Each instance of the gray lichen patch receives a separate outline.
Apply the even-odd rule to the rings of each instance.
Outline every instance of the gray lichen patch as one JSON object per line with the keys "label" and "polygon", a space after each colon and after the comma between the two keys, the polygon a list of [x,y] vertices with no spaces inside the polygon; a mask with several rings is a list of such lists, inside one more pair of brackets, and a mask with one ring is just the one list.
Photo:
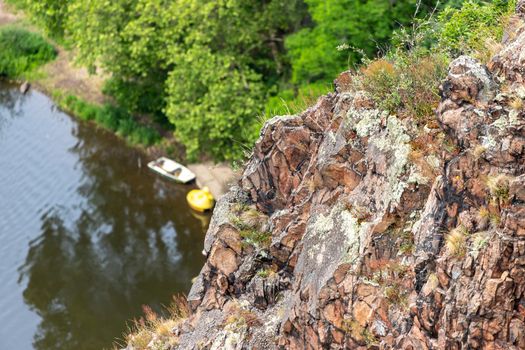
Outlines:
{"label": "gray lichen patch", "polygon": [[411,147],[409,143],[411,139],[403,123],[396,116],[389,116],[387,120],[386,127],[378,133],[371,135],[369,139],[369,152],[366,156],[372,160],[378,158],[377,152],[385,154],[387,161],[386,170],[384,175],[386,178],[385,186],[382,190],[383,202],[386,206],[393,206],[397,205],[405,189],[409,183],[422,181],[421,176],[417,174],[417,168],[409,165],[409,155],[411,151]]}
{"label": "gray lichen patch", "polygon": [[[356,261],[360,255],[359,251],[362,232],[360,226],[356,218],[341,204],[331,208],[329,212],[322,214],[320,213],[314,216],[309,220],[305,234],[302,241],[303,247],[299,257],[295,271],[302,275],[302,280],[300,285],[298,291],[309,290],[310,295],[316,295],[331,277],[339,265],[349,259]],[[313,311],[316,307],[315,302],[310,306]],[[317,298],[312,298],[312,300],[317,300]]]}

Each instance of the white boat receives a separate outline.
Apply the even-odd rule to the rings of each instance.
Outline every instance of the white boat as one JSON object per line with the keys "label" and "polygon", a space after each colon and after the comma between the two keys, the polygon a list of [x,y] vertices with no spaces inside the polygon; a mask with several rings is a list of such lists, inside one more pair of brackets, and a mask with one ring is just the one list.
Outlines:
{"label": "white boat", "polygon": [[196,176],[194,173],[184,166],[172,160],[165,157],[161,157],[156,160],[148,163],[148,167],[154,171],[171,179],[178,182],[183,183],[187,183],[194,180]]}

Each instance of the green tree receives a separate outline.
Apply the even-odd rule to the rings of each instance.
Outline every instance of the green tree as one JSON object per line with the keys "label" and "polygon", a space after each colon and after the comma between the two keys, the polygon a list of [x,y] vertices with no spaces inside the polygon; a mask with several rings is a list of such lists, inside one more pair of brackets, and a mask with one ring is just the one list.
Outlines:
{"label": "green tree", "polygon": [[64,37],[65,24],[67,20],[68,12],[68,6],[73,1],[69,0],[8,0],[8,2],[12,3],[16,6],[21,8],[28,12],[35,21],[43,27],[48,35],[60,40]]}
{"label": "green tree", "polygon": [[265,2],[240,0],[227,1],[185,0],[178,3],[179,15],[176,31],[185,33],[184,40],[172,45],[169,54],[174,66],[167,83],[168,91],[166,114],[176,128],[176,135],[186,145],[189,156],[194,158],[201,152],[209,153],[216,159],[235,159],[241,156],[244,147],[249,147],[255,138],[260,127],[257,117],[261,113],[268,88],[285,74],[286,63],[284,59],[282,43],[284,34],[295,28],[301,18],[302,2],[274,0]]}
{"label": "green tree", "polygon": [[[385,0],[305,0],[312,20],[311,26],[302,29],[287,38],[286,45],[292,65],[292,81],[297,84],[304,84],[320,80],[327,81],[333,80],[341,71],[358,62],[360,58],[358,52],[346,48],[357,48],[370,57],[374,56],[380,47],[386,48],[393,32],[397,28],[404,25],[410,25],[417,8],[417,0],[399,0],[395,1]],[[423,1],[420,5],[419,14],[424,16],[432,7],[434,1]]]}

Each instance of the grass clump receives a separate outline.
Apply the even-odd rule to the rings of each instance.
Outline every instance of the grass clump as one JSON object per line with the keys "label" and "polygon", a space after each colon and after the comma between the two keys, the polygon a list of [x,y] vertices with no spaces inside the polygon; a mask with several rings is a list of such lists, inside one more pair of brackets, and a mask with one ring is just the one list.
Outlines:
{"label": "grass clump", "polygon": [[488,189],[490,193],[491,199],[495,203],[500,206],[507,203],[509,199],[509,195],[510,177],[504,174],[498,174],[500,175],[492,176],[488,177],[486,183]]}
{"label": "grass clump", "polygon": [[441,53],[422,54],[416,50],[406,51],[398,49],[381,59],[372,62],[360,70],[361,89],[367,91],[379,108],[402,117],[414,117],[418,119],[425,119],[433,116],[433,112],[439,102],[439,81],[443,79],[446,74],[448,63],[448,56]]}
{"label": "grass clump", "polygon": [[244,240],[245,243],[255,247],[255,248],[259,248],[266,249],[270,247],[271,241],[271,233],[269,232],[260,231],[256,229],[246,229],[240,231],[240,235]]}
{"label": "grass clump", "polygon": [[143,306],[144,316],[137,320],[134,320],[133,324],[130,328],[128,334],[126,334],[124,340],[127,345],[136,350],[157,349],[169,349],[177,345],[178,337],[173,333],[173,329],[182,322],[189,316],[189,308],[185,299],[183,296],[174,296],[171,304],[166,308],[167,316],[163,317],[159,315],[147,306]]}
{"label": "grass clump", "polygon": [[266,279],[272,277],[276,275],[276,272],[271,268],[265,268],[263,269],[262,269],[257,272],[257,276],[262,277],[260,278]]}
{"label": "grass clump", "polygon": [[258,249],[268,249],[270,245],[272,236],[270,231],[269,233],[267,229],[267,224],[268,218],[265,214],[246,204],[240,203],[236,203],[231,208],[229,219],[232,224],[239,230],[239,234],[243,239],[243,244],[251,246]]}
{"label": "grass clump", "polygon": [[236,333],[240,332],[244,329],[262,326],[262,323],[254,312],[249,309],[246,304],[238,300],[234,300],[233,302],[224,309],[226,316],[223,324],[224,328]]}
{"label": "grass clump", "polygon": [[458,226],[449,233],[445,238],[447,251],[453,256],[459,258],[464,257],[467,251],[467,242],[468,230],[462,226]]}
{"label": "grass clump", "polygon": [[80,119],[86,121],[93,121],[105,128],[116,133],[120,136],[124,138],[133,145],[140,145],[149,146],[157,143],[160,139],[160,135],[155,129],[141,124],[134,119],[133,116],[122,109],[108,104],[101,106],[91,104],[71,95],[59,100],[59,105],[72,113]]}
{"label": "grass clump", "polygon": [[343,319],[343,329],[345,332],[350,334],[352,338],[356,340],[365,344],[369,348],[378,345],[378,340],[370,330],[366,327],[362,326],[359,322],[354,319]]}
{"label": "grass clump", "polygon": [[516,97],[509,102],[509,105],[513,110],[517,111],[521,111],[523,108],[524,107],[522,98]]}
{"label": "grass clump", "polygon": [[29,72],[50,61],[56,57],[57,53],[53,46],[46,41],[43,37],[38,34],[19,28],[12,26],[0,27],[0,76],[11,78],[18,78]]}

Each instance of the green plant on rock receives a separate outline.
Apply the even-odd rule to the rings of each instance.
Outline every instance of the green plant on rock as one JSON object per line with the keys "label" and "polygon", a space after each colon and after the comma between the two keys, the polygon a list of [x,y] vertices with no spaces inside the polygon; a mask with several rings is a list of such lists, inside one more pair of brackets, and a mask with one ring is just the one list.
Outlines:
{"label": "green plant on rock", "polygon": [[422,53],[416,50],[408,51],[399,49],[393,51],[383,58],[371,62],[360,70],[358,77],[362,89],[366,91],[379,108],[402,117],[413,117],[417,120],[433,118],[433,112],[440,100],[438,88],[441,81],[446,75],[449,58],[441,53]]}
{"label": "green plant on rock", "polygon": [[240,231],[240,235],[244,240],[245,243],[250,245],[256,248],[263,249],[268,249],[271,243],[271,236],[272,238],[271,232],[264,232],[254,229],[246,229]]}
{"label": "green plant on rock", "polygon": [[481,232],[478,232],[473,235],[472,246],[470,251],[472,255],[476,258],[480,251],[484,249],[488,244],[490,239],[489,233],[485,231]]}
{"label": "green plant on rock", "polygon": [[408,292],[405,287],[395,281],[393,284],[384,287],[384,294],[389,303],[401,307],[408,307]]}
{"label": "green plant on rock", "polygon": [[276,273],[272,268],[265,268],[263,269],[262,269],[257,272],[257,276],[262,277],[260,278],[266,279],[271,277],[277,274]]}
{"label": "green plant on rock", "polygon": [[57,54],[55,49],[40,35],[14,26],[8,26],[0,28],[0,76],[11,78],[17,78],[28,72],[34,70],[40,66],[54,59]]}
{"label": "green plant on rock", "polygon": [[259,249],[267,249],[271,242],[271,232],[266,231],[265,227],[268,217],[264,214],[255,209],[255,208],[243,203],[235,203],[230,209],[229,221],[240,231],[239,233],[243,240],[243,244],[252,246]]}
{"label": "green plant on rock", "polygon": [[261,322],[258,318],[256,314],[240,302],[236,300],[229,310],[229,314],[226,318],[224,322],[224,326],[230,330],[234,332],[238,332],[247,327],[256,327],[261,325]]}
{"label": "green plant on rock", "polygon": [[356,320],[352,318],[350,319],[345,318],[343,321],[342,328],[345,333],[349,333],[353,339],[358,340],[356,341],[362,342],[368,347],[374,346],[378,344],[378,340],[368,328],[363,326]]}

